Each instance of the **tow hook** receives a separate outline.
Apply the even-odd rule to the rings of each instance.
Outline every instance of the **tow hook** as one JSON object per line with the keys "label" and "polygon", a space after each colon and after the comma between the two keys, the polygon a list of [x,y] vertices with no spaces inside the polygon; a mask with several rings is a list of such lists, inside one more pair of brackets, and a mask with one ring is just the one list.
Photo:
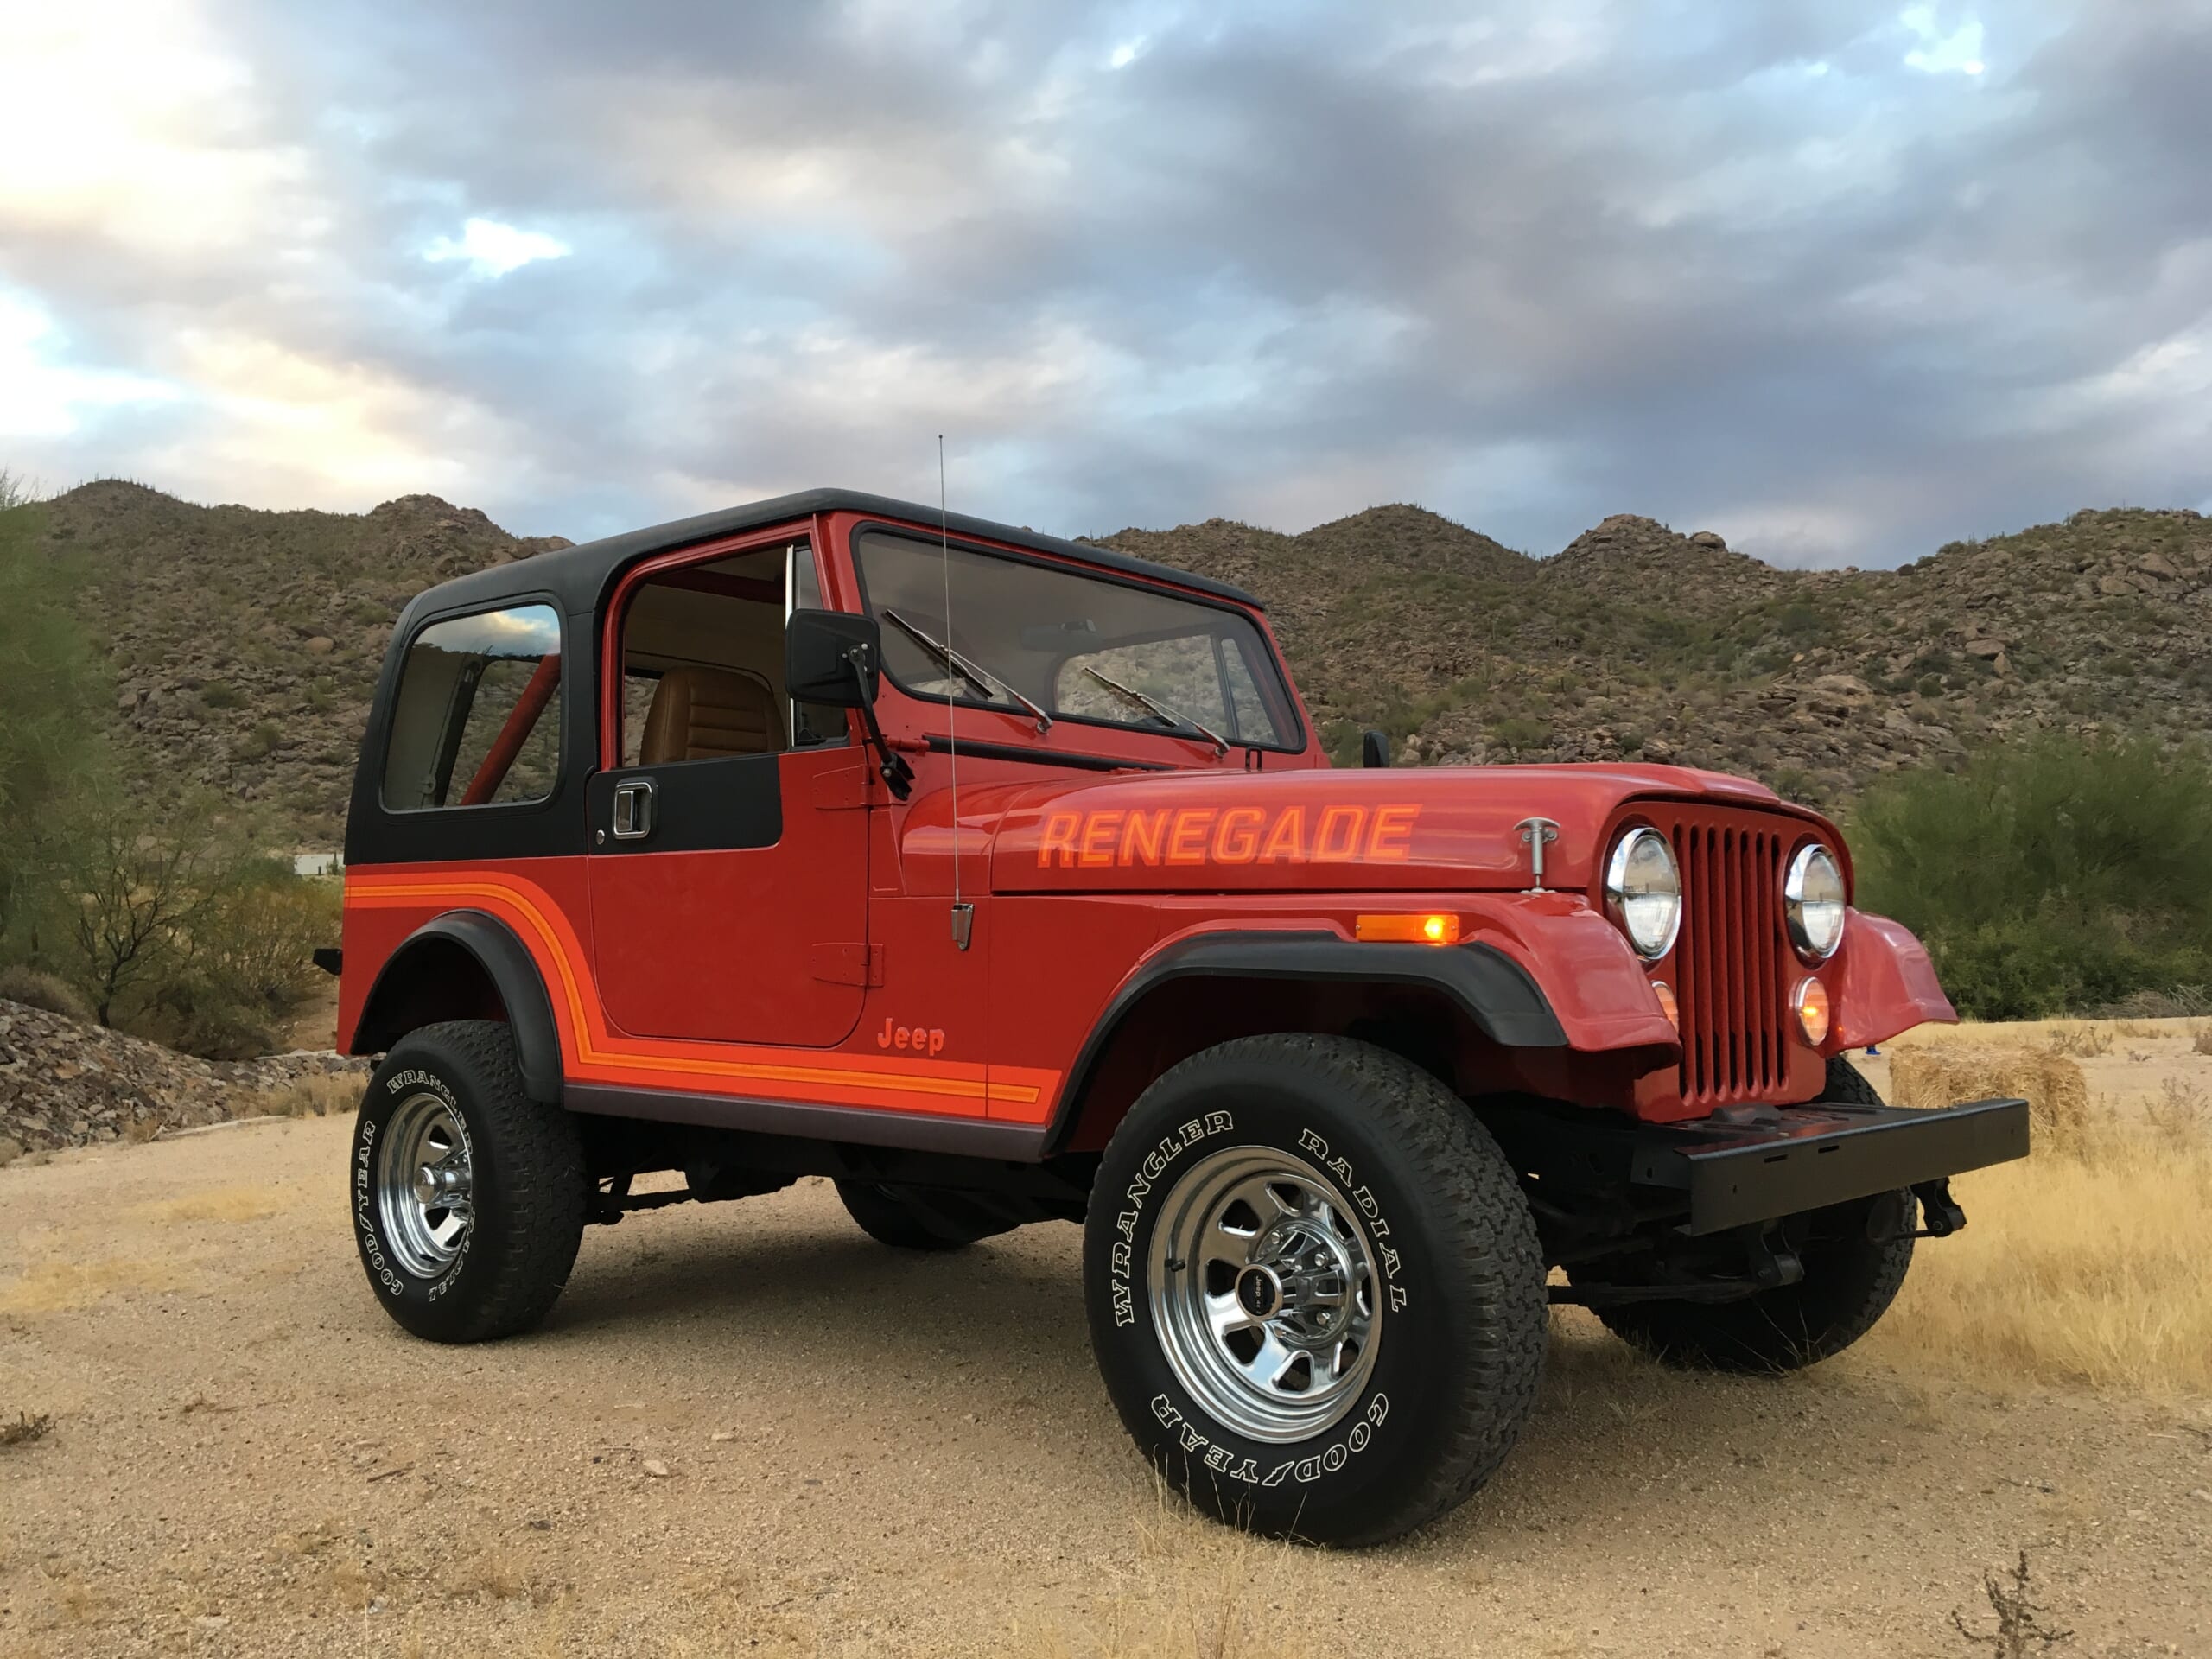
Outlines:
{"label": "tow hook", "polygon": [[1911,1189],[1920,1204],[1925,1224],[1913,1236],[1941,1238],[1948,1236],[1967,1226],[1967,1217],[1962,1209],[1951,1196],[1948,1178],[1916,1185]]}

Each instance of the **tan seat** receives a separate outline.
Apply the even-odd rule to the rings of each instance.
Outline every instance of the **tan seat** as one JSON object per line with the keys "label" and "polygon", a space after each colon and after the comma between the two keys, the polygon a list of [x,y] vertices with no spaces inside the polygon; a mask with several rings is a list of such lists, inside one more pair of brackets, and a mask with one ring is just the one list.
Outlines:
{"label": "tan seat", "polygon": [[760,680],[727,670],[685,666],[664,671],[655,690],[642,734],[639,765],[650,766],[696,760],[777,752],[785,747],[780,709],[770,689]]}

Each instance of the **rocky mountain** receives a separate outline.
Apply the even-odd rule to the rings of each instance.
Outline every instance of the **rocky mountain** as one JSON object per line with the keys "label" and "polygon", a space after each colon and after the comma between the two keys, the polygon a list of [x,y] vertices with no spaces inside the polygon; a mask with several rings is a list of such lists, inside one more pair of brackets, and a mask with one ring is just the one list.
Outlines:
{"label": "rocky mountain", "polygon": [[1943,762],[1981,740],[2046,728],[2146,733],[2175,742],[2212,732],[2212,522],[2188,511],[2101,510],[1987,541],[1955,543],[1898,570],[1796,571],[1766,566],[1707,531],[1684,536],[1646,518],[1613,515],[1548,559],[1532,559],[1420,509],[1391,505],[1288,537],[1217,521],[1171,532],[1122,531],[1107,543],[1241,582],[1264,595],[1307,698],[1340,760],[1353,753],[1361,725],[1389,731],[1399,759],[1420,764],[1655,758],[1751,773],[1801,798],[1838,805],[1884,771]]}
{"label": "rocky mountain", "polygon": [[[1955,543],[1897,571],[1792,571],[1769,567],[1706,532],[1686,535],[1630,514],[1609,517],[1553,557],[1535,559],[1418,507],[1390,505],[1290,536],[1218,519],[1166,531],[1122,531],[1104,543],[1237,582],[1262,594],[1314,714],[1341,760],[1355,751],[1361,726],[1382,727],[1405,764],[1662,758],[1750,773],[1800,797],[1837,804],[1885,770],[1944,762],[1986,737],[2049,728],[2144,732],[2178,742],[2212,730],[2212,521],[2182,511],[2101,510],[1984,542]],[[414,495],[356,515],[194,506],[134,484],[103,480],[47,504],[48,546],[80,571],[82,612],[110,651],[118,686],[114,734],[154,787],[176,780],[221,791],[301,847],[336,844],[369,690],[394,618],[410,594],[445,577],[566,543],[511,537],[479,512]]]}

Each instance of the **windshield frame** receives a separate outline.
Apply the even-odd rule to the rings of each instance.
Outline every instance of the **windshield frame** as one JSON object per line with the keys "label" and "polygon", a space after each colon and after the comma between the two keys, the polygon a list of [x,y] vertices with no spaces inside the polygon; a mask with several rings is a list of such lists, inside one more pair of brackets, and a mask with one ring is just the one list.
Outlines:
{"label": "windshield frame", "polygon": [[[1290,736],[1283,741],[1257,741],[1242,737],[1229,740],[1231,751],[1241,749],[1292,755],[1306,753],[1312,741],[1304,711],[1275,643],[1260,617],[1251,610],[1225,600],[1077,562],[988,544],[963,537],[945,537],[917,525],[869,518],[853,524],[845,538],[845,551],[863,613],[880,620],[882,613],[868,594],[860,543],[871,532],[892,537],[933,552],[944,546],[961,554],[1056,570],[1082,579],[1160,595],[1240,619],[1251,629],[1265,662],[1253,664],[1254,687],[1264,704],[1273,701],[1260,675],[1270,675]],[[897,674],[886,656],[882,676],[903,695],[927,706],[953,706],[1011,716],[1029,726],[1034,723],[1019,704],[912,689]],[[1068,713],[1049,708],[1053,727],[1066,725],[1159,738],[1186,745],[1195,741],[1191,734],[1166,726]],[[961,653],[986,671],[997,671],[988,661],[963,648]]]}

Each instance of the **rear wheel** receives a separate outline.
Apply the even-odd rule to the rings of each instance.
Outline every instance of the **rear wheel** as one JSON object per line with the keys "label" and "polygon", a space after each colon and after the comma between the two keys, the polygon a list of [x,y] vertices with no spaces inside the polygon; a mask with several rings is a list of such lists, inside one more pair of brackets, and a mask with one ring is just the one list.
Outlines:
{"label": "rear wheel", "polygon": [[[1897,1191],[1787,1217],[1780,1222],[1781,1244],[1799,1256],[1803,1279],[1734,1302],[1713,1304],[1657,1301],[1596,1309],[1607,1328],[1654,1357],[1685,1368],[1742,1372],[1776,1372],[1800,1369],[1839,1353],[1866,1334],[1886,1312],[1901,1288],[1912,1259],[1918,1210],[1910,1191]],[[1824,1099],[1879,1105],[1880,1095],[1848,1061],[1840,1057],[1829,1060]]]}
{"label": "rear wheel", "polygon": [[505,1024],[459,1020],[419,1028],[396,1044],[372,1079],[355,1127],[351,1188],[353,1230],[362,1264],[388,1313],[413,1334],[444,1343],[472,1342],[516,1334],[539,1324],[557,1297],[575,1262],[583,1224],[588,1185],[580,1138],[569,1114],[527,1098]]}
{"label": "rear wheel", "polygon": [[1156,1080],[1119,1127],[1103,1158],[1087,1220],[1084,1270],[1093,1344],[1108,1390],[1130,1433],[1173,1485],[1217,1517],[1268,1534],[1347,1546],[1380,1542],[1433,1520],[1467,1497],[1503,1460],[1532,1408],[1543,1365],[1548,1323],[1542,1260],[1532,1217],[1506,1160],[1461,1101],[1430,1075],[1397,1055],[1354,1040],[1273,1034],[1232,1041],[1192,1058]]}
{"label": "rear wheel", "polygon": [[899,1249],[936,1252],[960,1249],[981,1239],[1009,1230],[1017,1224],[982,1199],[955,1191],[842,1179],[836,1181],[836,1192],[850,1216],[863,1230],[880,1243]]}

